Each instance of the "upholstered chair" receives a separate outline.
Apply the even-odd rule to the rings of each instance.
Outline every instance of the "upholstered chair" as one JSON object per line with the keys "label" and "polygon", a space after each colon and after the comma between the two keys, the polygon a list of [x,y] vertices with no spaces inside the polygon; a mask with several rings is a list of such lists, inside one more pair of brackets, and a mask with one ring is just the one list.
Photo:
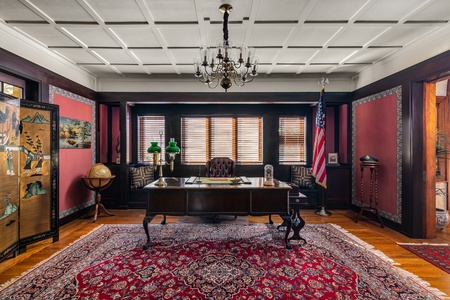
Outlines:
{"label": "upholstered chair", "polygon": [[216,157],[206,162],[206,177],[235,177],[235,161],[227,157]]}

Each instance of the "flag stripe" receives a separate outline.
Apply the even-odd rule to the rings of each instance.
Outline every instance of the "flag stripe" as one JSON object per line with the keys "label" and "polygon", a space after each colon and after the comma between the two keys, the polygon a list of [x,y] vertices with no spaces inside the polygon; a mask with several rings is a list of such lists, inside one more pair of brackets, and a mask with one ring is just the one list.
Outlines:
{"label": "flag stripe", "polygon": [[313,151],[313,155],[312,174],[316,179],[316,183],[326,188],[326,182],[327,178],[326,171],[325,145],[325,107],[324,92],[324,88],[322,88],[320,95],[319,103],[316,118],[316,125],[314,146]]}

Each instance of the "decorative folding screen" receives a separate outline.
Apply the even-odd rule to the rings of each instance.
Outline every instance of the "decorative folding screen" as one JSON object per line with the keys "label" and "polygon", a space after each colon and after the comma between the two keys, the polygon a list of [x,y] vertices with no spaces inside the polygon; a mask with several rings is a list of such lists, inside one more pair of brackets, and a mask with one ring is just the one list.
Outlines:
{"label": "decorative folding screen", "polygon": [[58,106],[22,100],[0,94],[0,178],[2,182],[0,186],[0,194],[3,200],[0,204],[0,260],[21,249],[25,249],[26,245],[41,240],[51,237],[55,240],[59,238],[58,219],[58,158],[59,154],[58,139]]}

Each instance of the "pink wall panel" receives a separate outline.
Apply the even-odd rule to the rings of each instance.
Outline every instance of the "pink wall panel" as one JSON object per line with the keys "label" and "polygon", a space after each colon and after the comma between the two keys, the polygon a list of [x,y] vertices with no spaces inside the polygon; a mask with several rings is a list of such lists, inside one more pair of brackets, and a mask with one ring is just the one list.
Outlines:
{"label": "pink wall panel", "polygon": [[[87,170],[92,166],[93,147],[88,149],[60,149],[59,174],[59,206],[60,212],[77,206],[89,200],[91,193],[83,184],[80,178],[85,175]],[[53,96],[53,103],[59,105],[60,111],[60,116],[76,119],[93,123],[94,118],[91,105],[74,100],[56,93]],[[91,145],[95,144],[95,140],[91,141]]]}
{"label": "pink wall panel", "polygon": [[99,105],[99,140],[100,162],[107,162],[108,138],[108,134],[107,130],[108,126],[108,109],[106,105]]}
{"label": "pink wall panel", "polygon": [[[396,199],[397,189],[397,107],[396,109],[397,97],[396,93],[388,96],[358,105],[355,108],[355,170],[355,197],[360,202],[360,181],[361,175],[359,161],[360,157],[367,154],[375,156],[379,159],[380,167],[378,177],[378,200],[380,209],[392,214],[397,214],[397,203]],[[369,171],[365,169],[364,178],[364,203],[368,204],[369,196]]]}
{"label": "pink wall panel", "polygon": [[112,152],[113,158],[112,156],[112,161],[115,162],[120,152],[120,148],[117,150],[119,150],[117,153],[116,148],[118,144],[118,139],[120,139],[120,107],[113,107],[112,110],[112,115],[111,117],[113,121],[112,124],[112,143],[113,147]]}
{"label": "pink wall panel", "polygon": [[341,105],[339,108],[339,131],[338,129],[339,137],[339,147],[338,151],[339,155],[339,162],[343,164],[345,164],[349,163],[347,158],[348,156],[348,105]]}

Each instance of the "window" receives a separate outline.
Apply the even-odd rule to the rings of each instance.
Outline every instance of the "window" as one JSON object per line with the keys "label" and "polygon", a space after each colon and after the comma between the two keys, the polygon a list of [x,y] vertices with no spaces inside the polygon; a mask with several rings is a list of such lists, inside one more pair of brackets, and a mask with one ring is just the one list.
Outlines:
{"label": "window", "polygon": [[21,97],[22,99],[22,88],[19,87],[14,85],[3,82],[1,91],[4,93],[20,99]]}
{"label": "window", "polygon": [[307,153],[306,144],[306,117],[301,116],[299,117],[283,117],[279,118],[279,164],[306,164]]}
{"label": "window", "polygon": [[181,121],[182,131],[181,155],[182,163],[187,164],[203,164],[208,160],[214,157],[224,156],[229,157],[240,164],[262,164],[262,117],[183,117]]}
{"label": "window", "polygon": [[[164,116],[138,116],[138,161],[143,162],[153,162],[153,158],[152,154],[147,152],[147,149],[151,146],[151,142],[157,141],[159,146],[161,147],[161,151],[164,158],[165,149],[164,145],[165,141],[165,120]],[[160,137],[160,131],[162,134],[162,143]]]}

